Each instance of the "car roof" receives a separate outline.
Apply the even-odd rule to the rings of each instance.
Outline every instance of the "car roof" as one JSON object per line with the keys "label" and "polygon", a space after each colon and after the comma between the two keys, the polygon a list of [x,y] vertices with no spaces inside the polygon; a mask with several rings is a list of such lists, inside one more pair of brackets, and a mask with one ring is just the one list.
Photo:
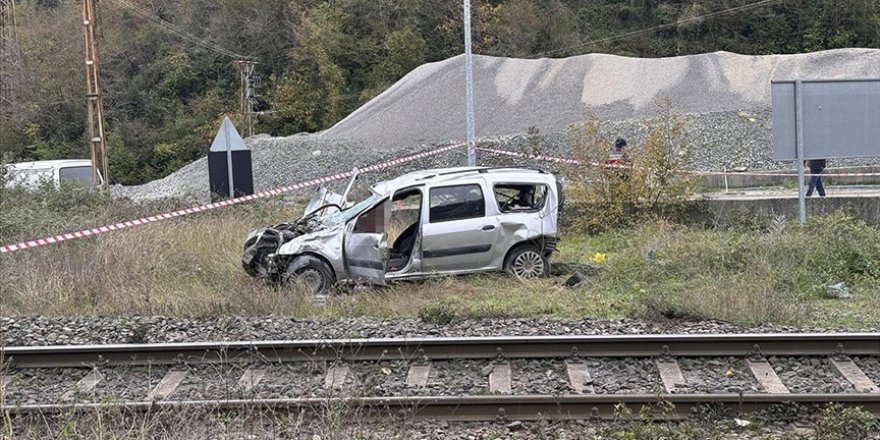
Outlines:
{"label": "car roof", "polygon": [[69,167],[88,166],[92,165],[91,160],[87,159],[65,159],[61,160],[53,160],[37,161],[13,163],[7,165],[10,169],[15,170],[42,169],[49,169]]}
{"label": "car roof", "polygon": [[461,181],[474,181],[490,175],[494,180],[523,179],[536,180],[535,177],[546,176],[538,179],[542,181],[555,179],[547,172],[539,169],[510,167],[452,167],[417,171],[405,174],[393,179],[376,183],[370,187],[376,194],[385,195],[398,189],[425,183],[453,183]]}

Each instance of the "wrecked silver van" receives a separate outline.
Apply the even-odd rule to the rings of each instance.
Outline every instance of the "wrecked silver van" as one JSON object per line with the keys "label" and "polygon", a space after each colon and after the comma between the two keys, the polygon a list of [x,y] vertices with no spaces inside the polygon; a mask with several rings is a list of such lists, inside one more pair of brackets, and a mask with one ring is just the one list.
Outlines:
{"label": "wrecked silver van", "polygon": [[470,167],[418,171],[371,185],[371,195],[358,203],[348,203],[345,196],[329,193],[322,187],[309,204],[303,217],[295,221],[253,231],[246,239],[242,261],[245,271],[252,276],[282,283],[297,279],[316,292],[321,292],[340,282],[362,282],[382,285],[386,280],[419,278],[439,274],[445,275],[504,270],[523,277],[545,276],[550,273],[549,259],[559,239],[558,221],[563,206],[562,183],[554,175],[539,169]]}

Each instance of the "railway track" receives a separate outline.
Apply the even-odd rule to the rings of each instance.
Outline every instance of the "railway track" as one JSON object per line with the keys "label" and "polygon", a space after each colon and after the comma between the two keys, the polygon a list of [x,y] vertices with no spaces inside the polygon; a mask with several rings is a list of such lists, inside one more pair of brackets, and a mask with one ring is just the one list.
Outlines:
{"label": "railway track", "polygon": [[[749,412],[789,404],[812,406],[830,403],[860,407],[880,418],[880,333],[849,333],[845,334],[756,334],[507,337],[319,340],[16,347],[2,348],[4,404],[1,409],[11,415],[79,411],[113,408],[135,411],[186,408],[218,410],[251,409],[294,412],[344,404],[362,415],[406,414],[413,419],[486,420],[502,419],[533,420],[543,418],[576,419],[613,417],[621,403],[648,417],[675,419],[685,418],[704,407],[731,412]],[[831,393],[821,389],[805,392],[792,382],[801,382],[814,371],[827,371],[843,384]],[[143,383],[140,390],[125,389],[119,397],[106,390],[114,382]],[[797,374],[780,377],[777,370],[798,363]],[[750,385],[724,389],[722,383],[732,378]],[[469,378],[465,389],[443,388],[462,378]],[[631,374],[649,385],[631,387]],[[295,391],[272,391],[295,383]],[[221,395],[200,390],[223,388]],[[536,388],[532,382],[545,382],[545,388]],[[609,363],[625,368],[610,370]],[[717,375],[703,380],[699,375]]]}

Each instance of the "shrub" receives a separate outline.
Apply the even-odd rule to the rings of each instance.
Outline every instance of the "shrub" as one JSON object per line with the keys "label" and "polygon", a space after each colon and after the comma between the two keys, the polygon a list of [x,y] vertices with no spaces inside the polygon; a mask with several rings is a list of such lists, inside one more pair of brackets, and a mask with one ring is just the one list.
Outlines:
{"label": "shrub", "polygon": [[672,218],[688,209],[686,205],[697,181],[685,171],[690,163],[690,153],[684,134],[685,120],[676,114],[668,101],[657,101],[657,117],[646,122],[647,135],[640,145],[630,146],[619,166],[605,166],[609,161],[611,152],[607,141],[603,137],[601,123],[595,119],[589,119],[575,129],[573,140],[574,157],[582,163],[569,169],[568,174],[572,183],[567,191],[570,202],[580,214],[571,224],[576,231],[594,234],[619,226],[632,224],[638,220],[650,217]]}
{"label": "shrub", "polygon": [[866,439],[880,428],[880,424],[871,413],[861,408],[845,408],[841,405],[831,404],[822,411],[821,418],[817,424],[814,436],[817,440],[859,440]]}

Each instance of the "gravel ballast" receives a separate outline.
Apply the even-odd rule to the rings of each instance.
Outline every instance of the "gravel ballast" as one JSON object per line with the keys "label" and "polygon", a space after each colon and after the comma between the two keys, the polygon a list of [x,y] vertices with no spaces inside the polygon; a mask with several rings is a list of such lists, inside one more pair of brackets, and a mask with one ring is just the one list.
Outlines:
{"label": "gravel ballast", "polygon": [[[316,364],[308,363],[290,363],[270,368],[258,386],[260,387],[254,390],[256,398],[276,399],[283,398],[317,397],[322,391],[325,370]],[[298,377],[297,381],[291,381],[289,377]]]}
{"label": "gravel ballast", "polygon": [[499,319],[459,319],[447,325],[428,324],[412,318],[386,319],[365,317],[330,319],[304,319],[273,316],[263,317],[231,316],[185,319],[156,316],[88,317],[0,316],[5,346],[63,345],[216,341],[363,338],[500,336],[639,334],[787,333],[834,332],[880,332],[880,328],[823,328],[775,326],[745,327],[711,321],[688,322],[682,321],[659,322],[630,319],[608,320],[545,318]]}
{"label": "gravel ballast", "polygon": [[538,360],[517,359],[510,361],[511,371],[511,388],[512,394],[529,394],[552,395],[571,394],[572,391],[565,368],[564,360],[560,359],[549,360],[543,359]]}
{"label": "gravel ballast", "polygon": [[847,380],[833,370],[826,359],[816,358],[798,358],[782,357],[776,358],[772,357],[768,359],[779,377],[792,393],[830,393],[853,392],[854,388]]}
{"label": "gravel ballast", "polygon": [[88,373],[89,369],[59,369],[54,368],[50,369],[43,369],[25,370],[16,374],[14,379],[5,387],[4,404],[32,404],[45,403],[46,401],[61,402],[64,395],[81,377]]}
{"label": "gravel ballast", "polygon": [[[235,362],[151,367],[98,367],[103,378],[93,390],[78,390],[78,382],[93,370],[86,368],[38,368],[7,371],[14,377],[5,390],[5,401],[10,404],[32,404],[64,401],[65,392],[74,392],[68,402],[141,401],[171,371],[186,371],[186,375],[168,398],[172,400],[217,400],[261,398],[265,399],[331,397],[392,396],[476,396],[489,394],[490,360],[433,361],[426,387],[408,386],[406,380],[409,365],[403,361],[371,361],[336,363],[287,362],[260,365],[265,375],[249,391],[241,387],[238,382],[249,365]],[[677,358],[685,380],[674,392],[678,394],[765,394],[750,371],[739,367],[741,359],[710,358]],[[664,390],[654,359],[647,358],[591,358],[583,360],[592,379],[587,382],[597,394],[653,394]],[[846,379],[829,368],[825,359],[817,357],[782,358],[771,361],[781,380],[794,393],[837,393],[854,391]],[[566,395],[574,393],[567,375],[564,359],[512,359],[510,363],[511,393],[515,395]],[[329,388],[325,382],[330,369],[342,367],[350,369],[343,382]],[[877,358],[861,359],[863,371],[876,373]]]}
{"label": "gravel ballast", "polygon": [[867,357],[854,357],[853,360],[862,370],[868,378],[872,380],[876,385],[880,386],[880,359]]}
{"label": "gravel ballast", "polygon": [[678,360],[684,378],[687,386],[679,388],[679,392],[714,393],[755,393],[760,392],[760,386],[752,373],[745,366],[742,359],[736,358],[710,358],[692,359],[687,358]]}
{"label": "gravel ballast", "polygon": [[427,395],[452,396],[465,394],[472,395],[484,395],[489,393],[488,379],[483,370],[488,363],[484,360],[463,360],[461,361],[450,361],[436,362],[432,363],[432,370],[427,385],[420,394]]}
{"label": "gravel ballast", "polygon": [[587,358],[586,363],[592,379],[596,394],[652,394],[663,388],[656,365],[652,359],[644,358],[629,358],[609,359]]}

